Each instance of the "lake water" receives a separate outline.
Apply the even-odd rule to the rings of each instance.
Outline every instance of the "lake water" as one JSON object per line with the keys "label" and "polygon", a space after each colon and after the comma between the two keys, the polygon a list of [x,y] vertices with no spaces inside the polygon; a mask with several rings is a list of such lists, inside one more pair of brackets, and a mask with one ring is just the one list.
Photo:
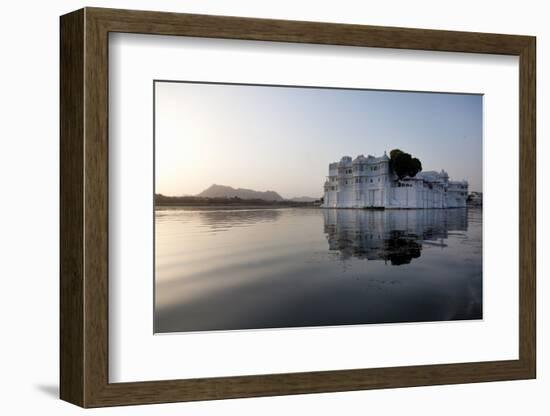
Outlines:
{"label": "lake water", "polygon": [[367,210],[302,208],[201,210],[168,208],[156,210],[155,297],[155,332],[174,332],[319,326],[477,319],[482,319],[482,217],[480,208],[436,210]]}

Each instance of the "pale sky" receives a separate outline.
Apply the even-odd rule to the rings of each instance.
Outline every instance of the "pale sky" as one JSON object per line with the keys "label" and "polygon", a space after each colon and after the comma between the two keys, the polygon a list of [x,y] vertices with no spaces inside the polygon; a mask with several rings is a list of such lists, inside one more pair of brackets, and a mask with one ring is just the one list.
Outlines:
{"label": "pale sky", "polygon": [[328,173],[328,165],[346,155],[354,158],[359,154],[379,156],[397,147],[420,159],[424,170],[446,170],[452,180],[468,179],[471,191],[482,191],[482,95],[477,95],[286,87],[164,82],[155,82],[155,145],[156,193],[170,195],[197,194],[213,184],[252,189],[260,191],[273,190],[285,198],[301,196],[321,197],[323,193],[323,184]]}

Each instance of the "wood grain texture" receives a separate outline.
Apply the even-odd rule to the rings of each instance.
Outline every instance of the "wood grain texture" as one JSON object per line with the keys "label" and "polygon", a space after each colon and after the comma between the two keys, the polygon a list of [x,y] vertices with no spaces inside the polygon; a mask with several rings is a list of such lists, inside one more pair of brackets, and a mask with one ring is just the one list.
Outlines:
{"label": "wood grain texture", "polygon": [[108,379],[108,218],[108,64],[108,33],[99,26],[99,22],[86,12],[85,50],[84,54],[86,65],[84,69],[85,89],[85,106],[84,151],[85,165],[84,182],[85,186],[84,207],[85,214],[84,227],[85,232],[84,285],[86,298],[84,303],[86,340],[85,345],[85,407],[96,401]]}
{"label": "wood grain texture", "polygon": [[82,406],[85,402],[83,389],[85,369],[83,356],[84,342],[84,320],[83,307],[84,301],[83,278],[84,234],[83,221],[84,213],[83,208],[84,188],[83,180],[84,164],[83,149],[84,127],[84,11],[78,11],[61,19],[60,26],[60,181],[60,398]]}
{"label": "wood grain texture", "polygon": [[[534,378],[536,373],[535,297],[535,201],[535,37],[458,32],[213,16],[89,8],[61,17],[61,398],[84,407],[91,407],[308,393],[521,379]],[[108,383],[108,43],[108,32],[117,32],[341,45],[515,55],[520,57],[520,256],[519,285],[520,301],[519,360],[282,374],[126,383]]]}
{"label": "wood grain texture", "polygon": [[444,51],[518,55],[529,42],[530,37],[468,32],[400,28],[388,27],[280,20],[174,13],[91,8],[85,10],[108,31],[117,32],[236,39],[356,46],[361,46]]}
{"label": "wood grain texture", "polygon": [[519,293],[520,317],[519,322],[520,352],[520,359],[529,370],[532,377],[536,378],[536,41],[533,37],[528,45],[523,49],[520,55],[520,101],[519,105],[520,123],[520,183],[519,187],[520,199],[519,214],[520,218],[519,231],[520,244],[519,263]]}

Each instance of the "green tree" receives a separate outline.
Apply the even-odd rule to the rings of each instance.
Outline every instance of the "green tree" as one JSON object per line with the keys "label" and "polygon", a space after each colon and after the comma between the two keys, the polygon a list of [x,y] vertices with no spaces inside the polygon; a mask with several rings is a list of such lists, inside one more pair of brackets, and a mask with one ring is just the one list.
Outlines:
{"label": "green tree", "polygon": [[405,176],[414,177],[418,172],[422,171],[422,164],[418,158],[413,158],[410,154],[403,151],[399,149],[393,149],[390,153],[390,166],[393,171],[398,177],[400,179],[404,178]]}

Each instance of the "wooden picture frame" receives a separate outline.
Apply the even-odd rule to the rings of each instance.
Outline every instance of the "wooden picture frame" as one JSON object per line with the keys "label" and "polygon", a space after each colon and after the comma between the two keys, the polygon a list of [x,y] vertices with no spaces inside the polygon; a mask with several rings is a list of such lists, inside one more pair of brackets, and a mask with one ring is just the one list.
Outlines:
{"label": "wooden picture frame", "polygon": [[[536,378],[535,277],[536,230],[535,73],[535,37],[524,36],[323,23],[93,8],[86,8],[62,16],[60,20],[60,137],[60,210],[60,398],[83,407],[93,407],[311,393],[524,379]],[[519,266],[519,360],[514,360],[347,370],[123,383],[109,383],[108,374],[108,139],[108,35],[115,32],[338,45],[509,55],[519,56],[520,183]]]}

